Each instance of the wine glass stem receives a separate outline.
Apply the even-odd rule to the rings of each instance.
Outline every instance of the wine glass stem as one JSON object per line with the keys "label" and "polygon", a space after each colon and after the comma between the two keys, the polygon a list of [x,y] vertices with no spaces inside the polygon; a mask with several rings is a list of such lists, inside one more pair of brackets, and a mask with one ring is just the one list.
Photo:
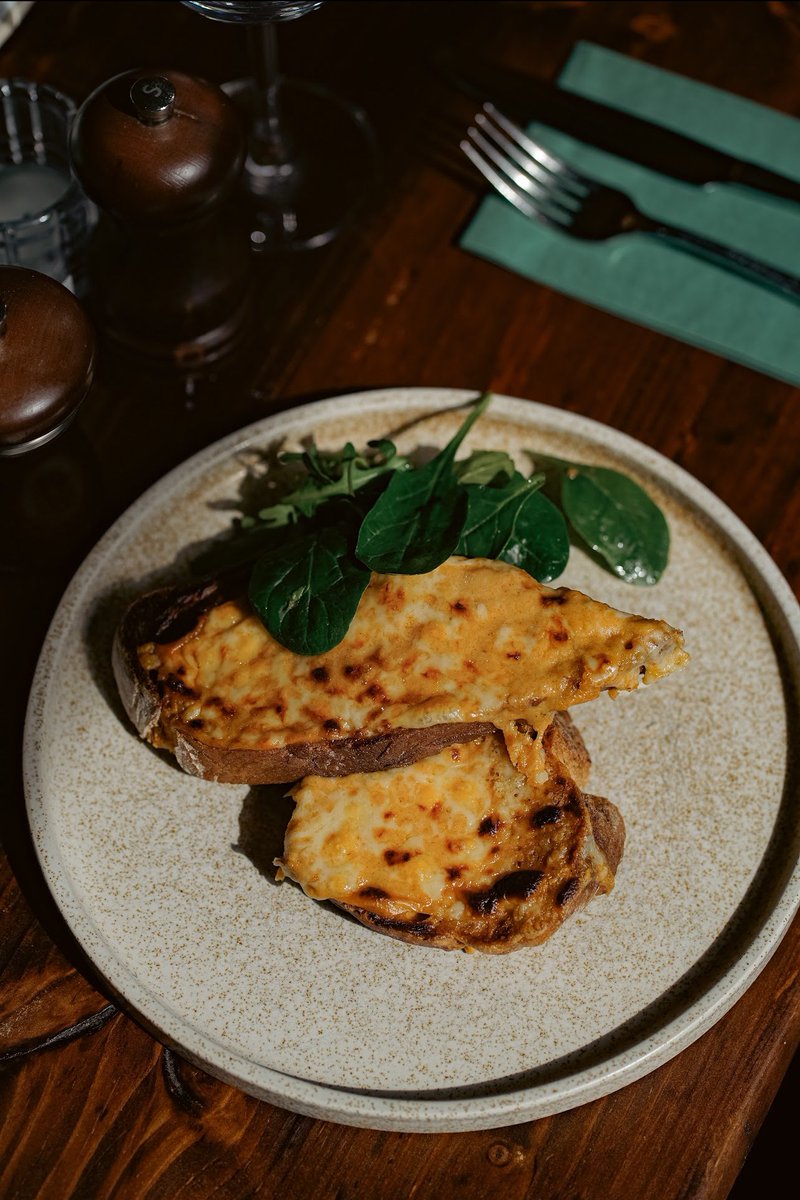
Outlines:
{"label": "wine glass stem", "polygon": [[291,149],[280,120],[279,93],[280,74],[278,64],[276,29],[271,21],[249,26],[247,30],[251,67],[254,85],[253,96],[253,116],[250,139],[249,156],[256,167],[272,168],[291,167]]}

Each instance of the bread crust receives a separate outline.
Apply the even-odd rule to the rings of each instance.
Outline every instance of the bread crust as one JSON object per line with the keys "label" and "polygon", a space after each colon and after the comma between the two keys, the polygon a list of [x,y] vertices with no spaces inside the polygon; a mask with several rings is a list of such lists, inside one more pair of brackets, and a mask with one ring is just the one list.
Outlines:
{"label": "bread crust", "polygon": [[190,629],[200,616],[229,595],[228,588],[235,586],[236,577],[230,575],[228,583],[223,579],[207,581],[193,588],[163,587],[143,594],[129,605],[116,629],[112,647],[112,666],[116,684],[126,712],[142,738],[150,740],[160,716],[160,695],[152,680],[142,666],[137,651],[142,642],[163,641],[179,636],[181,621]]}
{"label": "bread crust", "polygon": [[587,794],[585,797],[589,811],[593,835],[598,847],[605,858],[612,873],[616,874],[623,855],[625,843],[625,828],[622,816],[618,808],[606,798]]}

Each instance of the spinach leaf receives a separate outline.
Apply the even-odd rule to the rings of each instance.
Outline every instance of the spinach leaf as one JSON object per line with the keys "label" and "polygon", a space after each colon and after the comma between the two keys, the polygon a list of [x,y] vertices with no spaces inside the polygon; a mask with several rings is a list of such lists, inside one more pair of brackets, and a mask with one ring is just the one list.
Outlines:
{"label": "spinach leaf", "polygon": [[630,583],[646,586],[656,584],[666,567],[669,553],[669,529],[663,513],[642,488],[627,476],[607,468],[582,466],[563,473],[561,487],[562,505],[571,525],[580,536],[607,564],[614,573]]}
{"label": "spinach leaf", "polygon": [[345,528],[327,524],[319,528],[297,527],[258,559],[250,578],[249,597],[257,613],[271,634],[279,643],[297,654],[312,655],[324,653],[338,644],[346,635],[370,576],[370,571],[356,560],[352,552],[352,539]]}
{"label": "spinach leaf", "polygon": [[356,553],[361,562],[373,570],[382,573],[421,574],[434,570],[452,554],[457,544],[467,513],[468,498],[465,488],[459,484],[453,468],[455,454],[472,426],[488,405],[490,397],[487,393],[481,397],[456,434],[442,451],[422,467],[406,472],[396,472],[364,520],[359,532]]}
{"label": "spinach leaf", "polygon": [[466,556],[499,559],[524,569],[538,581],[548,582],[560,575],[566,565],[569,554],[569,538],[565,521],[559,510],[539,492],[545,475],[534,476],[527,480],[516,471],[502,489],[468,485],[468,515],[455,552]]}
{"label": "spinach leaf", "polygon": [[656,584],[668,563],[670,539],[668,524],[661,510],[644,490],[628,476],[612,469],[577,463],[537,454],[531,451],[530,456],[547,475],[546,490],[554,492],[574,532],[601,560],[612,572],[629,583],[645,586]]}
{"label": "spinach leaf", "polygon": [[500,451],[477,450],[472,452],[468,458],[454,463],[453,470],[458,481],[465,485],[480,485],[503,486],[512,478],[516,470],[513,461],[507,453]]}

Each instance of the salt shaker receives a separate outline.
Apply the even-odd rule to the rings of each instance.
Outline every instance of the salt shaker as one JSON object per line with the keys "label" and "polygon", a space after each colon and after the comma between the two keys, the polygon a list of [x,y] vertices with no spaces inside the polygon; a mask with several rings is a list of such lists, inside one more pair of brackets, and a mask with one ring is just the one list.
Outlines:
{"label": "salt shaker", "polygon": [[244,157],[244,135],[238,112],[220,87],[174,70],[132,70],[112,78],[90,95],[80,108],[72,128],[70,146],[73,171],[101,213],[89,252],[90,300],[97,324],[118,343],[142,357],[192,369],[217,360],[235,344],[246,315],[249,274],[249,246],[229,201],[240,176]]}

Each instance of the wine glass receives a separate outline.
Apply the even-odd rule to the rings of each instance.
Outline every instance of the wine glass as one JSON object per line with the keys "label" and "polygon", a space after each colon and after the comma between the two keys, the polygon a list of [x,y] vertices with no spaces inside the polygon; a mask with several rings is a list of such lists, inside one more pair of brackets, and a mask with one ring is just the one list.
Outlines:
{"label": "wine glass", "polygon": [[333,239],[354,211],[373,174],[375,158],[372,132],[363,110],[313,82],[286,79],[279,73],[275,24],[319,10],[324,0],[182,0],[185,6],[213,20],[246,25],[252,77],[224,84],[223,89],[242,107],[248,123],[248,151],[243,173],[243,187],[249,202],[250,237],[253,250],[277,250],[319,247]]}

